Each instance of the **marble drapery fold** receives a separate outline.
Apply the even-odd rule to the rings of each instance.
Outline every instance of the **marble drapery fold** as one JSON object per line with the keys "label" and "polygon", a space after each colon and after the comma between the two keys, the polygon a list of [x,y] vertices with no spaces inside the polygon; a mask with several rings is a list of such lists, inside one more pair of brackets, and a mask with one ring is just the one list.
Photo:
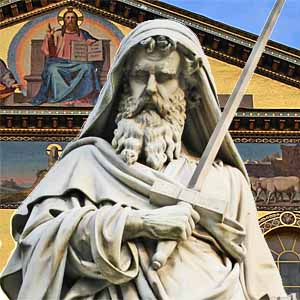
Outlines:
{"label": "marble drapery fold", "polygon": [[[265,294],[272,296],[285,295],[278,272],[258,226],[254,202],[244,176],[237,169],[221,164],[215,164],[202,190],[216,197],[230,197],[230,203],[224,224],[214,223],[213,219],[202,216],[200,225],[189,240],[181,242],[165,267],[157,272],[149,270],[149,261],[157,243],[141,239],[129,242],[122,242],[122,234],[128,209],[153,209],[146,196],[154,179],[158,177],[184,184],[190,177],[196,163],[184,157],[168,165],[163,174],[138,163],[129,168],[115,153],[107,142],[98,138],[88,138],[86,144],[74,149],[52,168],[40,185],[22,205],[13,219],[15,237],[18,245],[12,258],[2,276],[1,285],[12,299],[72,299],[123,299],[137,299],[149,297],[155,299],[259,299]],[[58,184],[51,179],[59,176],[63,170],[69,170]],[[29,287],[32,280],[41,288],[37,290]],[[169,174],[173,174],[170,179],[166,179]]]}

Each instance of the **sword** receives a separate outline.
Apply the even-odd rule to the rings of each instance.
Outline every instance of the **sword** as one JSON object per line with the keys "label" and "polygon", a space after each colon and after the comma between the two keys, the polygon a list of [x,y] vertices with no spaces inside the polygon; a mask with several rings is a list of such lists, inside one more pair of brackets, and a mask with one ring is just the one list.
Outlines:
{"label": "sword", "polygon": [[[222,115],[216,126],[202,155],[190,181],[187,188],[182,188],[175,184],[160,180],[156,180],[150,192],[150,202],[158,206],[174,205],[181,201],[187,202],[192,205],[194,209],[200,213],[200,218],[202,213],[215,213],[223,220],[227,202],[221,199],[212,199],[200,192],[206,177],[215,159],[231,123],[236,113],[248,85],[272,31],[274,27],[284,4],[285,0],[277,0],[254,46],[238,81],[224,108]],[[156,251],[152,258],[152,267],[156,270],[163,266],[177,245],[177,241],[159,241]]]}

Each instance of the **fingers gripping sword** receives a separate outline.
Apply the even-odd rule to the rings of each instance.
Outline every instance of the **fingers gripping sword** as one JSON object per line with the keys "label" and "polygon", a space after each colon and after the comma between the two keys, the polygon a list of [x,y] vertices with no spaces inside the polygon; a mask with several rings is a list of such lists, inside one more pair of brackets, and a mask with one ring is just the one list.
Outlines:
{"label": "fingers gripping sword", "polygon": [[[263,28],[262,32],[254,46],[250,56],[232,93],[227,102],[220,119],[218,122],[200,159],[196,169],[189,183],[187,188],[182,188],[174,184],[159,180],[155,181],[150,193],[150,202],[158,206],[174,205],[181,201],[191,204],[196,211],[200,214],[212,212],[217,214],[223,220],[226,207],[226,201],[219,199],[212,199],[200,192],[205,179],[215,159],[231,123],[235,115],[250,80],[253,74],[267,42],[278,18],[281,10],[284,4],[285,0],[277,0]],[[159,241],[156,252],[152,259],[152,267],[156,270],[163,266],[177,245],[177,241]]]}

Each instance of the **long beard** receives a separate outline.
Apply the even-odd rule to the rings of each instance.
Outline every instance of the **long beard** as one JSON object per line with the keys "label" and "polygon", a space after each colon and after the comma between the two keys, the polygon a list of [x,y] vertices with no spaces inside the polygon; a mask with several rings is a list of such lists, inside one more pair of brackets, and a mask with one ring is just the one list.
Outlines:
{"label": "long beard", "polygon": [[119,112],[116,119],[117,124],[117,128],[114,132],[114,137],[112,141],[112,145],[120,155],[123,160],[128,164],[132,164],[139,160],[144,160],[147,165],[154,169],[160,170],[165,163],[179,157],[181,149],[181,139],[185,118],[185,110],[186,102],[184,98],[184,93],[182,89],[178,89],[171,97],[167,98],[157,94],[150,97],[146,96],[136,99],[128,95],[124,95],[119,106]]}

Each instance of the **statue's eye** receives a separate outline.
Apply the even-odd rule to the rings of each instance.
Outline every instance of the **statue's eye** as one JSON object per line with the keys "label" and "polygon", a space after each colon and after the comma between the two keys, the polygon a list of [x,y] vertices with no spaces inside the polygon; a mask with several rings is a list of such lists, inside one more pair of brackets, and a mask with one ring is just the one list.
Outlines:
{"label": "statue's eye", "polygon": [[133,72],[131,75],[131,77],[135,80],[140,82],[144,82],[144,83],[148,81],[149,75],[149,73],[145,71],[141,70],[140,70]]}
{"label": "statue's eye", "polygon": [[175,75],[173,74],[163,73],[161,72],[156,74],[156,79],[158,83],[162,83],[167,81],[170,80],[174,79]]}

